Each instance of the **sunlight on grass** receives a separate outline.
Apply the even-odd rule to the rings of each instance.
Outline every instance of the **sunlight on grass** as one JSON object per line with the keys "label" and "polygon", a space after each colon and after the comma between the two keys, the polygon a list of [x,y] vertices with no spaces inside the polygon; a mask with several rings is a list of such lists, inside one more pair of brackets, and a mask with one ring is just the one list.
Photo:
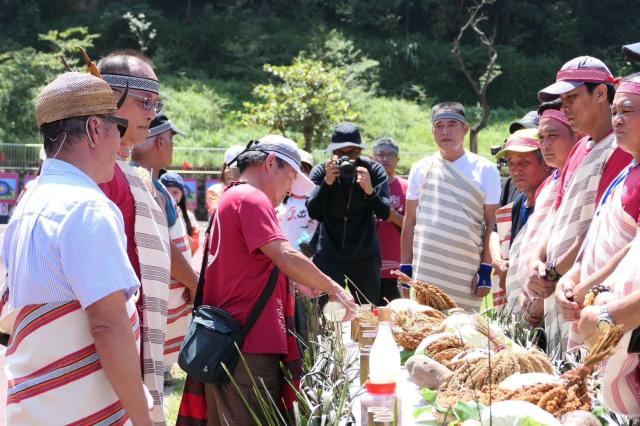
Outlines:
{"label": "sunlight on grass", "polygon": [[179,368],[177,364],[174,364],[171,370],[169,381],[165,374],[165,396],[164,400],[165,410],[168,425],[175,425],[177,417],[185,380],[186,378],[186,373]]}

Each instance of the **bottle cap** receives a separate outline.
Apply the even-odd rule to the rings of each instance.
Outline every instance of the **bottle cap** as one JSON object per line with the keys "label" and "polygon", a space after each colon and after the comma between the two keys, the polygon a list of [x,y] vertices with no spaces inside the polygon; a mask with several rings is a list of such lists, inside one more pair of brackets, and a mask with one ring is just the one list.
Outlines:
{"label": "bottle cap", "polygon": [[372,383],[369,379],[366,385],[368,393],[379,394],[391,394],[395,393],[396,386],[396,382],[380,383]]}
{"label": "bottle cap", "polygon": [[381,307],[379,308],[378,309],[378,317],[379,321],[391,321],[391,317],[392,311],[390,308],[386,307]]}

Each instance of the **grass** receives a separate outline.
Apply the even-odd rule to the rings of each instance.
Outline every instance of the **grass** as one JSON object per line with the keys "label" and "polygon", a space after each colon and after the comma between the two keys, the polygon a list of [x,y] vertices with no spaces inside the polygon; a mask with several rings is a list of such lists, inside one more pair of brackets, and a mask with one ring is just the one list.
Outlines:
{"label": "grass", "polygon": [[170,379],[165,381],[165,398],[164,402],[167,421],[167,425],[175,425],[177,417],[186,377],[186,373],[179,368],[177,364],[174,364],[170,373]]}

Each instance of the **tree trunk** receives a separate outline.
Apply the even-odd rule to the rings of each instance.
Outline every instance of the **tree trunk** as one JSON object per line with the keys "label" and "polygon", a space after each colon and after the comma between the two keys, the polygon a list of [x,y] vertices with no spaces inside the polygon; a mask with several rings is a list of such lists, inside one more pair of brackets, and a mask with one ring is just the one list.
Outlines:
{"label": "tree trunk", "polygon": [[472,153],[476,153],[477,155],[478,149],[478,135],[480,131],[480,129],[475,129],[475,127],[470,130],[469,139],[469,148]]}
{"label": "tree trunk", "polygon": [[305,126],[303,130],[304,140],[305,141],[304,145],[304,149],[308,152],[312,152],[313,146],[313,127],[309,126]]}

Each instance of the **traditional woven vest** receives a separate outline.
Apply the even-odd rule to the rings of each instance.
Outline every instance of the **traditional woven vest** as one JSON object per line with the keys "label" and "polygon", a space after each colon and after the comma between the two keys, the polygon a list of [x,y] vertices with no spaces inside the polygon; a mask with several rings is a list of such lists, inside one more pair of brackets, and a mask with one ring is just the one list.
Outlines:
{"label": "traditional woven vest", "polygon": [[[584,159],[577,170],[566,192],[555,216],[549,235],[546,257],[548,259],[556,259],[569,250],[578,236],[586,233],[592,220],[596,207],[597,192],[606,163],[616,147],[614,134],[610,134],[594,146]],[[545,328],[548,338],[548,353],[556,351],[563,355],[567,347],[570,323],[564,321],[560,312],[556,305],[554,294],[545,299]]]}
{"label": "traditional woven vest", "polygon": [[[191,318],[192,305],[184,300],[184,296],[187,289],[184,285],[172,278],[171,278],[167,311],[167,329],[164,349],[165,361],[165,368],[169,367],[177,361],[179,350],[189,325]],[[189,240],[183,219],[180,215],[174,225],[169,229],[169,233],[171,240],[178,248],[190,265],[192,261],[191,251],[189,244]]]}
{"label": "traditional woven vest", "polygon": [[413,243],[413,261],[417,279],[436,285],[453,298],[458,305],[467,310],[479,310],[483,298],[471,296],[471,283],[479,268],[483,246],[485,194],[477,184],[458,171],[452,163],[441,158],[437,153],[432,158],[421,190]]}
{"label": "traditional woven vest", "polygon": [[[581,251],[581,262],[580,281],[588,277],[606,265],[610,258],[632,241],[636,235],[636,221],[623,210],[622,197],[624,183],[630,167],[626,167],[614,182],[616,187],[610,186],[607,191],[608,197],[603,199],[595,214]],[[578,322],[574,321],[571,325],[568,347],[572,348],[583,343],[578,332]]]}
{"label": "traditional woven vest", "polygon": [[[101,366],[90,329],[88,316],[77,301],[31,305],[18,309],[6,354],[6,368],[8,383],[6,417],[8,425],[52,425],[56,424],[101,425],[131,425],[129,419]],[[138,317],[134,302],[130,300],[126,303],[131,325],[138,344],[140,335]]]}
{"label": "traditional woven vest", "polygon": [[167,306],[169,295],[170,269],[170,251],[168,227],[164,210],[159,207],[152,194],[155,190],[148,172],[141,168],[133,168],[123,160],[116,163],[121,168],[128,183],[135,202],[135,240],[140,266],[140,275],[143,298],[142,338],[143,380],[153,398],[152,420],[157,424],[165,424],[163,404],[164,366],[164,346],[167,327]]}

